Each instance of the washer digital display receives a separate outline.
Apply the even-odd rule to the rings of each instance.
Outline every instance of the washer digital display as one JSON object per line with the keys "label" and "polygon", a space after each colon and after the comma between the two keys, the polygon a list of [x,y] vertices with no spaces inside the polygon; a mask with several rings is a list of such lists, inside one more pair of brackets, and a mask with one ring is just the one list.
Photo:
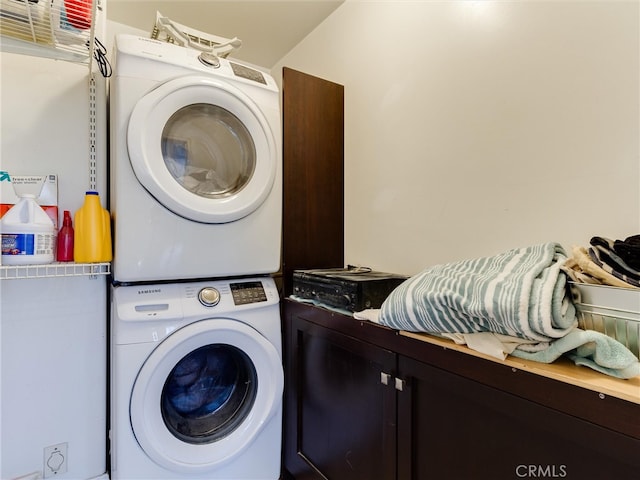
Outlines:
{"label": "washer digital display", "polygon": [[241,305],[262,302],[267,301],[267,297],[262,282],[258,281],[253,282],[231,283],[230,286],[234,303],[236,305]]}

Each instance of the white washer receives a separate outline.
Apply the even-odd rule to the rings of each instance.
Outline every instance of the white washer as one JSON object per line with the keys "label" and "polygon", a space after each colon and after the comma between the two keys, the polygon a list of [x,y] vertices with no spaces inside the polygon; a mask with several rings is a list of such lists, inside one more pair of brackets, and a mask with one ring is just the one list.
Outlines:
{"label": "white washer", "polygon": [[212,59],[196,50],[150,39],[127,35],[117,35],[115,45],[114,75],[110,82],[111,147],[110,158],[110,208],[114,222],[114,282],[126,282],[192,279],[276,273],[280,267],[282,208],[281,129],[278,86],[267,73],[228,59]]}
{"label": "white washer", "polygon": [[266,277],[241,279],[112,287],[111,426],[111,479],[252,479],[277,480],[280,474],[283,381],[279,296],[273,279]]}

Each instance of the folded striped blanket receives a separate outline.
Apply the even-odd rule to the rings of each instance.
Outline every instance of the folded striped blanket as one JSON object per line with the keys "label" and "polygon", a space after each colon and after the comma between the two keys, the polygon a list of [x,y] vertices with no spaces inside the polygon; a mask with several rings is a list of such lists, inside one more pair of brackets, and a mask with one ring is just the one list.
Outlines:
{"label": "folded striped blanket", "polygon": [[567,284],[566,276],[561,267],[567,256],[561,245],[553,242],[539,245],[514,249],[498,255],[433,266],[410,278],[394,290],[381,306],[380,323],[396,329],[418,332],[443,333],[462,333],[491,332],[545,343],[563,337],[577,325],[576,314]]}

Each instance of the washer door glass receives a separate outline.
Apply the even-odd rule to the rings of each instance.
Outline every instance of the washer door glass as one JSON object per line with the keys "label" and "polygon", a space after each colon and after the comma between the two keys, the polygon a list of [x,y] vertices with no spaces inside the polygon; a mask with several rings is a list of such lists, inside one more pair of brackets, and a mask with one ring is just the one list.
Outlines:
{"label": "washer door glass", "polygon": [[257,387],[257,376],[255,368],[247,355],[234,346],[222,344],[213,344],[201,347],[182,358],[170,373],[162,390],[161,409],[164,423],[174,436],[185,442],[195,444],[215,442],[233,431],[244,420],[254,404]]}
{"label": "washer door glass", "polygon": [[[264,112],[253,99],[234,85],[208,77],[190,76],[169,80],[142,96],[133,109],[127,129],[127,147],[132,168],[138,181],[164,207],[187,219],[204,223],[225,223],[239,220],[257,209],[268,196],[273,186],[278,166],[278,149],[273,130]],[[277,94],[273,99],[277,111]],[[269,103],[270,114],[275,107]]]}
{"label": "washer door glass", "polygon": [[137,441],[148,457],[170,471],[186,475],[210,470],[230,461],[243,452],[282,407],[282,396],[284,380],[281,357],[275,346],[253,328],[237,320],[218,318],[198,321],[176,331],[164,339],[148,357],[138,373],[132,390],[129,411],[132,429]]}
{"label": "washer door glass", "polygon": [[216,105],[200,103],[183,107],[171,116],[163,129],[161,140],[162,155],[168,171],[180,185],[190,192],[209,199],[217,199],[235,195],[247,185],[255,171],[256,161],[256,149],[249,131],[237,116],[225,109]]}

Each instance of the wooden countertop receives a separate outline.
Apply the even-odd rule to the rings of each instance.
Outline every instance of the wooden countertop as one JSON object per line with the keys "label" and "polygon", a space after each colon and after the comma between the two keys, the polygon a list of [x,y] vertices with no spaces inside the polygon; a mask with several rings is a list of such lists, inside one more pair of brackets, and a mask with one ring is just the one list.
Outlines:
{"label": "wooden countertop", "polygon": [[473,381],[620,433],[640,440],[640,377],[627,380],[615,378],[585,367],[575,365],[570,359],[562,357],[551,364],[545,364],[510,356],[502,360],[474,351],[464,345],[457,345],[451,340],[422,333],[415,333],[397,330],[363,318],[355,318],[347,312],[338,312],[288,299],[284,306],[285,322],[308,322],[381,348],[400,355],[398,363],[414,361],[432,366]]}
{"label": "wooden countertop", "polygon": [[525,371],[594,391],[602,395],[608,395],[635,403],[640,405],[640,376],[625,380],[606,375],[586,367],[577,366],[567,359],[563,357],[550,364],[541,363],[510,356],[503,360],[475,351],[463,345],[457,345],[453,341],[436,337],[430,335],[403,331],[399,331],[400,335],[419,340],[448,349],[457,351]]}
{"label": "wooden countertop", "polygon": [[[578,366],[565,357],[561,357],[549,365],[542,363],[510,356],[503,360],[472,350],[465,345],[459,345],[448,339],[437,337],[424,333],[417,333],[405,331],[399,331],[368,320],[354,318],[352,314],[317,305],[316,308],[338,315],[350,318],[359,324],[367,324],[386,330],[392,331],[401,336],[421,341],[450,350],[480,358],[518,370],[541,376],[595,392],[599,394],[616,398],[640,405],[640,376],[629,379],[620,379],[598,372],[587,367]],[[294,304],[310,306],[309,303],[299,301],[293,298],[287,299]]]}

